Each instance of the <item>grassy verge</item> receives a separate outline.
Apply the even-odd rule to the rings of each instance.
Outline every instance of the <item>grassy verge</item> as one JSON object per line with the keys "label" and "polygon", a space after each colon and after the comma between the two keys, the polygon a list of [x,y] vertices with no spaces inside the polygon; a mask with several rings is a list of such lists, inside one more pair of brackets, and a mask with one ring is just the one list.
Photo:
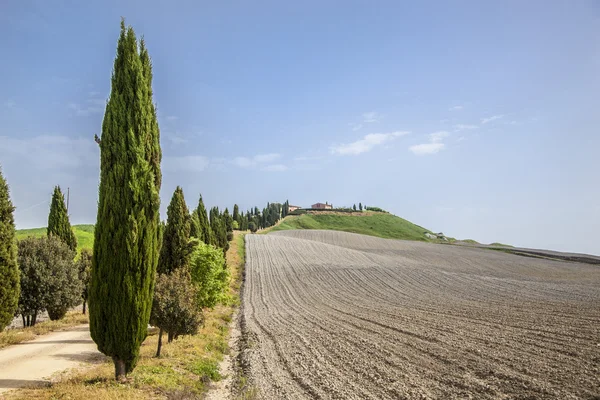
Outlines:
{"label": "grassy verge", "polygon": [[231,274],[229,293],[229,301],[205,312],[205,323],[196,335],[186,336],[176,340],[170,344],[165,343],[164,338],[161,358],[154,358],[157,345],[157,332],[153,331],[143,343],[139,363],[135,369],[129,376],[129,383],[119,384],[114,381],[114,366],[110,359],[103,357],[100,362],[65,375],[61,380],[45,388],[23,389],[7,394],[9,399],[184,399],[201,398],[208,388],[211,381],[221,380],[218,365],[228,351],[229,326],[236,306],[240,303],[239,294],[244,257],[244,241],[242,233],[236,232],[226,257]]}
{"label": "grassy verge", "polygon": [[84,315],[79,311],[70,311],[63,319],[56,321],[51,321],[49,320],[37,323],[35,326],[26,328],[12,329],[0,332],[0,349],[11,345],[16,344],[34,339],[40,335],[46,334],[50,332],[63,330],[70,327],[88,323],[88,314]]}
{"label": "grassy verge", "polygon": [[[93,249],[94,233],[94,225],[73,225],[73,230],[77,239],[77,251],[80,252],[84,248]],[[21,229],[16,231],[16,236],[17,240],[25,238],[31,236],[35,237],[39,237],[46,236],[46,227],[42,228],[26,229]]]}

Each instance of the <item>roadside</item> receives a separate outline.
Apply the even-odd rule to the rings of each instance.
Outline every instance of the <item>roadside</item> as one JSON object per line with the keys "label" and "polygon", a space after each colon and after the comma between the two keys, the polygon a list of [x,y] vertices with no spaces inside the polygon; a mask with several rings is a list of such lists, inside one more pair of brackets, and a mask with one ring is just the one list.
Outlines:
{"label": "roadside", "polygon": [[134,371],[128,376],[129,380],[127,384],[116,383],[114,379],[114,366],[111,360],[105,357],[98,363],[84,370],[75,371],[47,387],[41,388],[21,389],[7,393],[7,399],[54,399],[58,398],[81,399],[162,399],[166,398],[181,399],[203,398],[211,388],[225,387],[226,400],[235,389],[237,381],[234,364],[230,364],[232,369],[228,369],[226,359],[230,352],[229,341],[231,328],[235,326],[234,311],[239,307],[240,299],[239,294],[244,257],[243,246],[245,233],[236,231],[227,254],[227,263],[231,275],[229,301],[225,304],[216,306],[213,310],[205,310],[205,323],[196,335],[185,336],[168,344],[163,344],[161,358],[155,358],[157,343],[157,330],[152,330],[140,349],[140,359]]}
{"label": "roadside", "polygon": [[102,354],[98,352],[89,332],[89,325],[85,324],[69,328],[64,331],[50,333],[34,340],[14,345],[0,350],[0,394],[13,389],[34,386],[48,386],[54,374],[79,366],[83,362],[100,361],[105,358]]}
{"label": "roadside", "polygon": [[0,349],[16,344],[21,343],[35,339],[39,336],[47,334],[51,332],[66,330],[72,327],[88,323],[88,315],[77,310],[68,312],[66,316],[60,320],[54,321],[47,320],[39,323],[32,327],[22,328],[13,328],[0,332]]}

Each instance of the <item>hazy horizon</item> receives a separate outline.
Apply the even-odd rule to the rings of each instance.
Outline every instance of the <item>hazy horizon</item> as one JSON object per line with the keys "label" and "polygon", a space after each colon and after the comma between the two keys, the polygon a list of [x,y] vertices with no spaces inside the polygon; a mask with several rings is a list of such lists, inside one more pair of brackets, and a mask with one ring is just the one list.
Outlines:
{"label": "hazy horizon", "polygon": [[326,201],[342,207],[360,203],[380,207],[421,226],[456,238],[599,255],[600,189],[598,184],[600,127],[600,5],[592,0],[572,3],[471,1],[403,3],[329,2],[226,4],[119,2],[54,3],[5,1],[0,7],[0,38],[5,58],[0,67],[0,167],[10,187],[18,229],[46,226],[53,186],[70,187],[71,224],[95,223],[98,191],[99,149],[92,136],[100,134],[105,102],[108,97],[121,15],[146,42],[154,67],[154,99],[158,110],[163,154],[162,219],[176,185],[182,186],[189,206],[194,209],[201,192],[207,206],[261,208],[274,201],[304,206]]}

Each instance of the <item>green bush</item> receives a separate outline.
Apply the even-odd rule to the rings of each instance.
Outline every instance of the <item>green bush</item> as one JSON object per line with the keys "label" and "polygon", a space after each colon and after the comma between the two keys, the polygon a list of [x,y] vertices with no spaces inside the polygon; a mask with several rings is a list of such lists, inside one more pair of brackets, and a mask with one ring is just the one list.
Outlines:
{"label": "green bush", "polygon": [[25,325],[35,325],[37,314],[43,310],[47,310],[51,320],[61,319],[70,308],[80,303],[83,285],[79,277],[78,267],[73,261],[75,254],[68,245],[56,236],[52,236],[36,238],[30,237],[18,242],[18,261],[21,273],[21,295],[19,301],[19,313],[30,322]]}
{"label": "green bush", "polygon": [[226,295],[225,291],[227,287],[229,279],[229,273],[226,267],[225,261],[222,250],[211,245],[199,243],[192,255],[191,260],[191,272],[192,282],[198,287],[198,305],[203,308],[211,308],[224,299]]}
{"label": "green bush", "polygon": [[192,283],[188,272],[184,268],[180,268],[169,274],[159,274],[157,279],[154,293],[151,317],[150,323],[169,333],[168,340],[169,342],[181,335],[191,334],[195,334],[203,321],[203,314],[197,303],[198,293],[197,287]]}

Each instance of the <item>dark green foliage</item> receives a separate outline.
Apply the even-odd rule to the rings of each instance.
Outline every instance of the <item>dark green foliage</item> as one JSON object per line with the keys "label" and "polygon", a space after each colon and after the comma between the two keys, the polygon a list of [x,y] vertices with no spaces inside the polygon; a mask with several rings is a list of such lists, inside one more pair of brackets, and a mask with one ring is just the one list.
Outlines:
{"label": "dark green foliage", "polygon": [[198,305],[198,289],[197,285],[192,283],[188,271],[181,268],[169,274],[160,274],[157,278],[152,308],[152,316],[150,323],[169,333],[169,342],[180,335],[195,334],[203,321],[202,309]]}
{"label": "dark green foliage", "polygon": [[15,239],[15,227],[13,213],[15,209],[10,199],[9,188],[0,169],[0,332],[8,325],[10,324],[17,309],[20,292],[20,275],[17,260],[17,245]]}
{"label": "dark green foliage", "polygon": [[241,221],[241,216],[239,212],[239,208],[237,204],[234,204],[233,213],[232,218],[233,216],[233,221],[237,222],[239,227],[239,225]]}
{"label": "dark green foliage", "polygon": [[87,249],[82,249],[79,258],[76,262],[77,266],[79,279],[82,284],[82,291],[81,296],[83,300],[83,314],[87,313],[86,312],[86,305],[88,300],[88,296],[89,286],[91,276],[92,256],[92,250],[85,248]]}
{"label": "dark green foliage", "polygon": [[250,222],[248,227],[251,232],[254,233],[258,230],[258,228],[257,224],[253,221]]}
{"label": "dark green foliage", "polygon": [[55,186],[51,202],[50,211],[48,221],[47,236],[53,235],[59,238],[68,245],[71,250],[75,251],[77,248],[77,240],[71,227],[65,203],[64,196],[59,186]]}
{"label": "dark green foliage", "polygon": [[197,216],[199,228],[197,232],[198,236],[194,236],[204,243],[209,244],[213,242],[210,224],[205,206],[203,202],[202,196],[200,194],[198,205],[194,212]]}
{"label": "dark green foliage", "polygon": [[225,260],[223,252],[213,246],[200,243],[196,248],[192,255],[191,264],[191,273],[192,281],[198,288],[198,303],[201,308],[211,308],[224,299],[226,295],[225,290],[227,286],[229,278],[229,274],[226,268]]}
{"label": "dark green foliage", "polygon": [[353,211],[357,211],[357,208],[355,203],[353,206]]}
{"label": "dark green foliage", "polygon": [[224,212],[222,217],[224,222],[225,226],[227,232],[232,232],[233,230],[233,219],[229,213],[228,209],[226,208]]}
{"label": "dark green foliage", "polygon": [[159,218],[161,175],[160,167],[161,153],[156,109],[152,101],[152,69],[150,59],[143,40],[138,44],[134,31],[122,21],[113,70],[110,95],[103,120],[100,148],[100,180],[98,210],[92,264],[92,276],[89,292],[90,332],[100,351],[113,359],[115,366],[115,377],[120,380],[135,367],[139,356],[139,349],[147,334],[147,328],[151,312],[155,278],[160,246]]}
{"label": "dark green foliage", "polygon": [[190,215],[190,236],[196,238],[200,238],[201,234],[200,225],[200,223],[197,212],[194,210]]}
{"label": "dark green foliage", "polygon": [[56,236],[50,236],[37,238],[29,237],[18,242],[18,260],[21,277],[21,292],[18,312],[28,319],[31,325],[35,324],[37,314],[42,311],[47,310],[51,319],[55,320],[63,317],[68,309],[81,302],[82,286],[77,265],[73,261],[75,254],[65,243]]}
{"label": "dark green foliage", "polygon": [[190,244],[190,217],[188,209],[186,205],[183,192],[181,188],[177,186],[167,210],[167,221],[163,237],[157,272],[163,274],[170,273],[179,268],[183,268],[187,269],[189,266],[189,257],[194,248]]}
{"label": "dark green foliage", "polygon": [[368,211],[371,211],[387,213],[388,212],[378,207],[366,207],[364,208]]}
{"label": "dark green foliage", "polygon": [[226,225],[225,216],[220,214],[218,207],[213,207],[210,211],[210,225],[212,238],[213,240],[211,244],[222,249],[225,254],[228,249],[229,245],[227,238],[227,232]]}
{"label": "dark green foliage", "polygon": [[363,211],[363,208],[362,203],[359,202],[359,210],[362,211]]}

